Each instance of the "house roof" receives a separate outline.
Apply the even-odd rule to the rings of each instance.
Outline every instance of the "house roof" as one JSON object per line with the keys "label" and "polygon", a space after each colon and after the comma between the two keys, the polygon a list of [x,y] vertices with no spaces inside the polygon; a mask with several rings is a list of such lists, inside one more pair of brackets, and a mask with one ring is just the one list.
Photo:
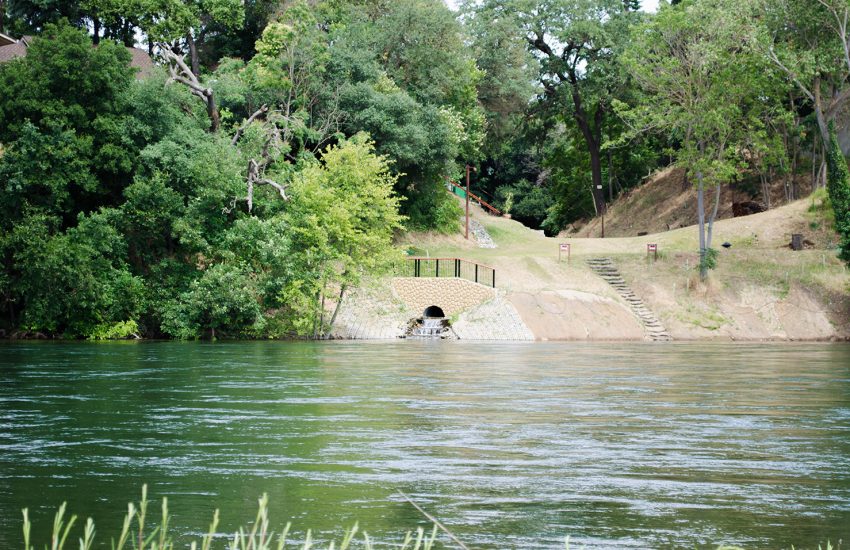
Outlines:
{"label": "house roof", "polygon": [[0,63],[10,61],[13,59],[26,56],[27,52],[27,46],[22,42],[15,42],[11,44],[0,46]]}
{"label": "house roof", "polygon": [[141,49],[132,47],[128,49],[131,55],[131,59],[130,66],[138,70],[136,74],[137,78],[143,78],[149,76],[153,70],[154,66],[153,60],[147,52]]}
{"label": "house roof", "polygon": [[[27,54],[27,48],[32,41],[33,37],[29,36],[25,36],[21,39],[16,41],[5,35],[0,34],[0,63],[10,61],[16,58],[25,57]],[[136,69],[136,78],[143,78],[149,76],[153,69],[154,65],[153,61],[147,52],[141,49],[132,47],[127,47],[131,57],[130,66]],[[8,39],[11,43],[4,43]]]}
{"label": "house roof", "polygon": [[15,39],[9,36],[2,33],[0,33],[0,47],[12,44],[13,44],[17,41]]}

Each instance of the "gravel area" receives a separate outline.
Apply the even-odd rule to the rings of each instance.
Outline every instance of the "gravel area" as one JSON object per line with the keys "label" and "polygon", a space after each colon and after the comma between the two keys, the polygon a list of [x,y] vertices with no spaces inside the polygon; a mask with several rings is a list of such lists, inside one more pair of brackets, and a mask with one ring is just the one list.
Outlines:
{"label": "gravel area", "polygon": [[535,340],[534,335],[526,325],[513,305],[500,292],[496,298],[460,315],[459,319],[452,325],[455,332],[461,340]]}
{"label": "gravel area", "polygon": [[497,248],[497,246],[487,231],[481,223],[474,219],[470,219],[470,228],[476,241],[478,244],[479,248]]}

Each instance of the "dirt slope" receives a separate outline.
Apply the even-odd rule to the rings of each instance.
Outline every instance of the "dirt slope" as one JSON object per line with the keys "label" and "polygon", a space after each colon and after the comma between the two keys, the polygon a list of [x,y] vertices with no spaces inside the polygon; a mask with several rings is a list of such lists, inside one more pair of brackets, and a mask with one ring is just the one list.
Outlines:
{"label": "dirt slope", "polygon": [[[652,175],[640,186],[630,190],[612,203],[605,217],[605,237],[620,237],[635,236],[640,232],[655,233],[697,224],[696,189],[692,182],[685,181],[683,169],[667,168]],[[717,219],[733,218],[731,203],[754,200],[762,204],[768,203],[759,191],[745,184],[723,186]],[[603,221],[598,217],[583,223],[577,223],[562,234],[585,237],[600,237]],[[785,202],[784,180],[776,180],[771,187],[771,207],[782,206]],[[804,176],[797,180],[798,189],[810,192],[810,183]],[[714,205],[714,190],[707,190],[706,205]]]}
{"label": "dirt slope", "polygon": [[[497,245],[495,249],[478,248],[474,241],[466,241],[461,233],[451,236],[424,234],[408,235],[405,241],[416,254],[440,257],[463,257],[496,267],[498,284],[538,339],[593,340],[625,340],[642,338],[640,328],[625,303],[610,286],[588,268],[585,259],[603,256],[612,258],[633,291],[661,319],[674,339],[799,340],[847,339],[850,335],[850,277],[834,253],[835,234],[825,228],[822,209],[810,197],[760,214],[717,221],[713,246],[728,240],[732,246],[729,250],[721,249],[718,265],[704,284],[697,277],[697,232],[694,226],[653,233],[643,237],[593,238],[548,238],[511,220],[493,217],[474,207],[472,215],[484,225]],[[787,247],[792,233],[802,232],[811,243],[807,250],[796,252]],[[571,260],[558,262],[558,245],[563,242],[571,243]],[[657,261],[647,261],[646,243],[657,243],[661,254]]]}

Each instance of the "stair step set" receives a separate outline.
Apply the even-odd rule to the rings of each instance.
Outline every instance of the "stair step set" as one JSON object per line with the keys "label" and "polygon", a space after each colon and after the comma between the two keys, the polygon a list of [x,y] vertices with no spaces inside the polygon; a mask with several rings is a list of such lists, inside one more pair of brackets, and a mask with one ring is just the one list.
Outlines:
{"label": "stair step set", "polygon": [[637,297],[622,277],[610,258],[594,258],[586,261],[592,270],[616,290],[619,295],[626,301],[635,317],[640,321],[644,328],[648,339],[654,341],[672,341],[671,337],[655,314]]}

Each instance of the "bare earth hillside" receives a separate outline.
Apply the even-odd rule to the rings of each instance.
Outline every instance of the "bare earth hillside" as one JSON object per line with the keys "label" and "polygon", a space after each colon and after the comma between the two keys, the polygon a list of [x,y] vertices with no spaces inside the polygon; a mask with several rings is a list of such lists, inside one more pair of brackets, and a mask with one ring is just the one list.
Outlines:
{"label": "bare earth hillside", "polygon": [[[696,189],[692,182],[685,181],[683,169],[667,168],[652,175],[640,186],[628,191],[611,204],[605,217],[605,237],[621,237],[636,236],[639,232],[655,233],[697,224]],[[718,212],[718,219],[733,218],[732,203],[754,200],[764,205],[768,204],[759,189],[755,189],[750,185],[739,184],[723,186]],[[582,224],[576,224],[563,234],[585,237],[601,237],[602,219],[597,217]],[[781,206],[785,201],[784,181],[778,180],[772,183],[770,205],[774,207]],[[798,188],[810,193],[812,187],[808,178],[798,178]],[[706,204],[714,205],[714,189],[707,189]]]}
{"label": "bare earth hillside", "polygon": [[[470,258],[497,268],[500,291],[518,312],[537,339],[594,340],[632,340],[646,337],[628,303],[585,262],[591,258],[610,257],[635,295],[652,311],[676,340],[719,339],[829,340],[850,338],[850,277],[845,266],[835,256],[835,234],[829,230],[824,208],[817,199],[807,198],[759,214],[717,221],[714,246],[728,241],[732,248],[720,250],[719,264],[705,284],[698,281],[697,270],[697,230],[692,226],[660,232],[652,220],[640,227],[655,231],[643,237],[588,238],[576,237],[548,238],[511,220],[493,217],[474,207],[472,215],[484,225],[498,247],[491,249],[480,248],[460,234],[451,236],[427,234],[408,235],[404,241],[418,255]],[[807,241],[806,250],[794,252],[788,245],[792,233],[803,233]],[[559,243],[571,244],[571,260],[558,262]],[[670,201],[670,212],[682,211],[681,220],[686,220],[687,201]],[[657,243],[660,253],[657,260],[647,259],[646,244]],[[635,234],[636,225],[628,233]]]}

